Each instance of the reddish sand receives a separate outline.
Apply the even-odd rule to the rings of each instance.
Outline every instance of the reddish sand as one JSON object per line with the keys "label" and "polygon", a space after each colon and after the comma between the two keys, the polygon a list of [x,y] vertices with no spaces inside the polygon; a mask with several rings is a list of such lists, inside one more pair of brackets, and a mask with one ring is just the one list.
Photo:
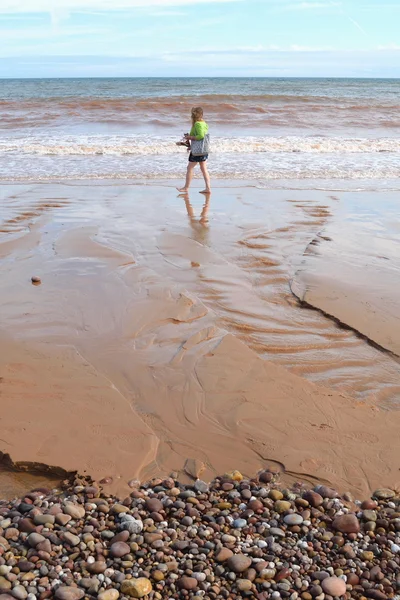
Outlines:
{"label": "reddish sand", "polygon": [[[189,229],[182,214],[161,203],[171,191],[122,186],[118,191],[105,187],[40,186],[24,190],[4,225],[1,265],[3,330],[0,336],[1,449],[16,463],[41,463],[89,474],[96,478],[113,477],[112,489],[123,493],[130,479],[177,472],[182,474],[189,459],[205,480],[232,467],[250,475],[272,463],[284,472],[284,480],[320,481],[363,495],[376,486],[398,486],[400,446],[398,412],[380,410],[371,390],[371,375],[366,366],[386,374],[395,390],[397,364],[348,332],[344,334],[330,320],[312,311],[302,312],[291,297],[288,285],[302,255],[289,252],[295,238],[300,246],[315,236],[315,220],[326,219],[327,209],[315,207],[296,238],[288,236],[289,225],[267,223],[268,235],[257,222],[260,192],[247,190],[241,195],[251,204],[254,217],[228,227],[224,223],[227,192],[221,192],[216,238],[205,206],[197,221],[189,211]],[[296,360],[286,364],[290,340],[293,356],[299,354],[298,345],[313,349],[307,323],[312,323],[314,338],[328,340],[330,355],[356,351],[358,358],[351,390],[346,375],[336,388],[318,385],[296,374]],[[356,397],[363,376],[371,392],[362,400]],[[122,207],[136,204],[131,223]],[[305,372],[324,350],[317,347],[313,360],[303,364]],[[259,345],[267,346],[270,339],[272,363]],[[41,276],[41,286],[30,285],[31,275]],[[280,217],[288,223],[291,207],[287,200],[288,214]],[[230,247],[230,237],[242,233]],[[17,219],[23,208],[28,217]],[[260,289],[261,277],[269,281]],[[178,218],[184,225],[173,225]]]}

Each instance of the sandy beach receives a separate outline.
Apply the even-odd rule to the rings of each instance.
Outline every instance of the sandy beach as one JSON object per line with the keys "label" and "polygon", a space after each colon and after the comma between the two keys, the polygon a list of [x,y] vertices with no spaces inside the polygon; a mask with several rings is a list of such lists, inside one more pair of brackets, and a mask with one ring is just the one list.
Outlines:
{"label": "sandy beach", "polygon": [[[21,468],[45,465],[109,480],[108,490],[121,494],[129,489],[128,481],[178,473],[181,482],[199,476],[206,480],[235,467],[248,476],[271,466],[280,471],[283,483],[305,482],[309,486],[318,482],[363,496],[382,486],[394,488],[399,484],[398,406],[400,397],[398,300],[394,285],[399,267],[397,259],[399,232],[394,193],[381,192],[386,222],[369,212],[375,194],[292,190],[273,191],[248,185],[216,186],[209,203],[194,190],[188,199],[176,196],[173,181],[159,186],[108,182],[1,185],[3,211],[0,237],[2,312],[0,341],[1,451]],[[31,276],[40,277],[41,285],[32,285]]]}

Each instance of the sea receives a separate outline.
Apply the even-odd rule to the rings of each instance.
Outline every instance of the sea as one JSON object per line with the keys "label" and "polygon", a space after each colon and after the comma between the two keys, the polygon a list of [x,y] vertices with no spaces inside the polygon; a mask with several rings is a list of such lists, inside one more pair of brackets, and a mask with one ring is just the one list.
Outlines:
{"label": "sea", "polygon": [[209,168],[214,179],[251,181],[262,187],[320,187],[324,189],[385,189],[396,190],[400,188],[400,80],[389,79],[194,78],[100,78],[96,79],[0,79],[0,181],[88,180],[117,179],[144,181],[182,178],[186,168],[186,150],[175,144],[190,127],[190,111],[193,106],[202,106],[210,127],[211,145]]}

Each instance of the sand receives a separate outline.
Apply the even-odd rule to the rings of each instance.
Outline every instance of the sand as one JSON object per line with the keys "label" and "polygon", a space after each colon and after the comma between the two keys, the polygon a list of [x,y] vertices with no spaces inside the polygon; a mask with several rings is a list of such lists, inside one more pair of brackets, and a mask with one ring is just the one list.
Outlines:
{"label": "sand", "polygon": [[[125,492],[131,479],[146,479],[176,471],[184,480],[189,471],[206,479],[235,467],[248,476],[270,465],[283,471],[283,481],[321,482],[363,495],[380,486],[397,487],[399,479],[400,440],[395,402],[400,384],[397,362],[319,313],[299,307],[289,290],[289,283],[302,265],[304,251],[330,218],[332,210],[321,194],[298,192],[287,196],[248,188],[216,190],[209,205],[202,199],[181,200],[169,187],[52,185],[2,187],[7,213],[1,228],[2,326],[0,337],[1,449],[16,463],[39,463],[88,474],[97,479],[112,477],[111,491]],[[41,277],[41,286],[31,285],[32,274]]]}

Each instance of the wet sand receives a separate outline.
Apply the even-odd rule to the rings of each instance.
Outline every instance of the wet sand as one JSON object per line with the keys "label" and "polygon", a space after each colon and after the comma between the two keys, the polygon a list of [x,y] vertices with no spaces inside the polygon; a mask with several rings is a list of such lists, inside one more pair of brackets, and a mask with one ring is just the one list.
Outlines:
{"label": "wet sand", "polygon": [[[396,406],[400,396],[400,377],[397,359],[367,344],[365,340],[314,310],[301,307],[290,291],[290,280],[305,267],[304,252],[320,232],[335,220],[349,199],[312,191],[272,192],[248,187],[216,189],[209,204],[195,190],[189,199],[177,197],[172,187],[125,185],[48,185],[2,186],[4,212],[1,227],[2,330],[0,337],[0,367],[2,407],[1,449],[16,463],[40,463],[89,474],[97,479],[113,477],[112,490],[123,492],[131,478],[146,479],[176,471],[184,478],[186,469],[207,479],[234,467],[249,475],[272,464],[285,473],[284,480],[321,481],[362,494],[382,485],[393,487],[398,484],[400,446]],[[33,274],[39,276],[43,284],[34,287],[30,281]]]}

